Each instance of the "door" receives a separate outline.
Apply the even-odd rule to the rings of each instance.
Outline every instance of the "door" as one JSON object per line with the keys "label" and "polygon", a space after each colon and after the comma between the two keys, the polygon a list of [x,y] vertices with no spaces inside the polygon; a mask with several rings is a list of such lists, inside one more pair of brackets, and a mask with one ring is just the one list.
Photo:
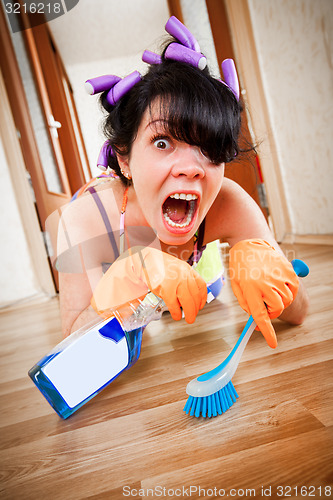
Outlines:
{"label": "door", "polygon": [[0,28],[3,50],[0,57],[1,65],[26,164],[34,191],[41,227],[45,230],[45,222],[48,216],[70,200],[72,196],[91,176],[85,151],[79,124],[75,110],[71,87],[59,54],[49,32],[47,24],[39,24],[34,17],[42,15],[25,13],[23,9],[16,14],[16,21],[21,29],[12,34],[1,8]]}
{"label": "door", "polygon": [[[226,176],[232,179],[242,186],[252,197],[261,208],[266,218],[268,217],[268,209],[265,194],[262,174],[261,170],[259,157],[254,151],[250,151],[242,158],[234,161],[226,165]],[[220,64],[224,59],[231,58],[234,60],[237,68],[237,63],[232,44],[232,40],[224,1],[218,0],[206,0],[206,4],[214,42],[217,58]],[[247,144],[252,143],[252,138],[249,129],[249,127],[246,113],[244,109],[242,118],[241,145],[246,150]]]}
{"label": "door", "polygon": [[[91,176],[80,128],[75,108],[71,87],[59,54],[48,30],[46,23],[30,28],[37,21],[30,18],[38,14],[27,14],[23,10],[14,17],[20,28],[12,34],[1,4],[0,11],[0,40],[2,48],[0,52],[0,63],[21,146],[26,168],[35,196],[36,206],[41,228],[46,236],[45,225],[47,218],[70,200],[72,196]],[[51,268],[56,286],[58,281],[57,272]]]}

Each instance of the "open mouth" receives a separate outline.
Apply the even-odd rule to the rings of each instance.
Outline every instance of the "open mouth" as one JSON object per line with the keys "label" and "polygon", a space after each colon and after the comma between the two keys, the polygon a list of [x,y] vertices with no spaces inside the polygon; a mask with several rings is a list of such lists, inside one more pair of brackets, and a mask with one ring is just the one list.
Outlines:
{"label": "open mouth", "polygon": [[163,204],[162,209],[164,220],[168,226],[170,226],[173,228],[189,228],[194,218],[196,212],[198,200],[198,196],[196,194],[182,193],[174,193],[167,198]]}

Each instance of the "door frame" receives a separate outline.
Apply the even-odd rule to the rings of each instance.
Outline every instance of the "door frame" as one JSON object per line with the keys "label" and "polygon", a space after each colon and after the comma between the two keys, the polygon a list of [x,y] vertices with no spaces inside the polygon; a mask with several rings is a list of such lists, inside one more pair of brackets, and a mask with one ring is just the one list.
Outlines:
{"label": "door frame", "polygon": [[250,116],[251,124],[256,140],[260,142],[259,152],[270,212],[272,218],[273,228],[277,241],[281,242],[292,239],[292,225],[282,178],[276,143],[272,131],[272,124],[262,80],[261,73],[248,0],[224,0],[228,16],[239,72],[239,76],[242,83],[242,87],[245,91],[243,97]]}
{"label": "door frame", "polygon": [[[50,141],[52,151],[62,185],[62,192],[54,192],[48,188],[31,120],[29,108],[6,17],[2,4],[0,4],[0,41],[3,48],[0,52],[0,63],[16,127],[20,134],[20,140],[26,167],[30,175],[35,194],[41,227],[45,229],[45,221],[52,212],[70,201],[72,195],[86,183],[91,177],[91,173],[75,106],[70,83],[53,39],[46,23],[30,28],[32,22],[27,14],[22,10],[18,15],[18,20],[22,25],[22,33],[29,63],[44,120],[45,129]],[[54,122],[57,126],[61,126],[59,133],[53,134],[53,127],[49,120],[52,115],[62,123]]]}
{"label": "door frame", "polygon": [[[29,111],[24,89],[16,59],[16,56],[10,39],[9,30],[2,3],[0,6],[0,41],[3,48],[0,52],[0,67],[5,82],[6,92],[9,101],[16,130],[19,135],[23,156],[27,172],[30,165],[40,166],[40,169],[33,169],[29,172],[33,185],[41,184],[45,183],[44,177],[37,173],[42,170],[42,168]],[[40,219],[45,220],[47,216],[47,212],[43,212],[43,208],[46,203],[45,199],[46,195],[46,189],[45,193],[37,191],[35,193],[37,203],[40,207]],[[8,86],[10,86],[10,92],[8,92]]]}
{"label": "door frame", "polygon": [[18,209],[22,222],[32,264],[34,275],[41,293],[51,297],[56,295],[56,292],[50,269],[48,258],[41,231],[31,189],[28,181],[26,168],[17,132],[11,107],[5,85],[4,79],[0,68],[0,133],[7,162]]}
{"label": "door frame", "polygon": [[[37,94],[43,114],[46,132],[48,136],[62,186],[61,192],[54,192],[48,188],[47,183],[36,140],[24,87],[3,5],[0,3],[0,41],[3,49],[0,53],[0,64],[6,92],[10,106],[25,165],[25,177],[29,175],[33,190],[40,229],[45,238],[49,237],[46,231],[46,220],[52,213],[70,201],[74,193],[91,178],[91,173],[73,97],[72,89],[64,66],[46,22],[34,28],[30,28],[32,22],[28,14],[23,11],[19,13],[19,21],[22,25],[23,30],[22,34]],[[61,123],[55,122],[62,129],[57,133],[52,135],[50,119],[53,114],[56,118],[60,116]],[[56,287],[58,286],[58,274],[50,262],[50,267]],[[16,187],[16,193],[19,201],[20,197]],[[48,243],[48,251],[52,250]],[[23,209],[20,216],[24,215]]]}
{"label": "door frame", "polygon": [[[267,203],[264,180],[262,175],[260,158],[257,151],[249,150],[244,157],[241,155],[233,161],[225,165],[225,177],[232,179],[240,185],[255,201],[261,209],[268,223],[269,220],[269,211]],[[237,61],[234,53],[232,35],[230,29],[228,17],[224,2],[219,0],[205,0],[206,7],[216,53],[217,59],[220,63],[226,59],[230,58],[234,60],[237,68]],[[257,143],[251,134],[249,124],[250,123],[249,116],[245,107],[242,113],[242,125],[240,137],[240,146],[243,142],[246,149],[249,144]],[[240,92],[243,94],[242,86],[240,84]]]}
{"label": "door frame", "polygon": [[[74,193],[91,178],[91,173],[86,152],[84,146],[80,126],[75,108],[75,104],[69,79],[47,22],[41,22],[34,26],[38,16],[44,19],[43,15],[26,13],[22,11],[19,16],[25,28],[22,33],[24,38],[27,53],[35,82],[35,86],[39,96],[39,100],[44,114],[45,126],[50,138],[63,187],[63,195],[69,195],[69,201]],[[51,128],[50,119],[50,115],[62,125],[54,138]],[[59,196],[59,192],[51,194]],[[78,144],[81,143],[81,152]],[[65,86],[68,88],[66,93]]]}
{"label": "door frame", "polygon": [[[291,219],[285,194],[275,140],[272,132],[272,125],[264,90],[251,18],[248,0],[210,0],[210,16],[214,16],[214,7],[216,11],[215,15],[219,15],[220,3],[224,1],[224,7],[226,11],[232,40],[232,44],[242,89],[242,95],[247,111],[248,117],[255,141],[260,143],[259,151],[261,167],[265,184],[272,227],[276,239],[280,242],[293,239]],[[168,0],[170,15],[180,16],[182,18],[181,0]]]}

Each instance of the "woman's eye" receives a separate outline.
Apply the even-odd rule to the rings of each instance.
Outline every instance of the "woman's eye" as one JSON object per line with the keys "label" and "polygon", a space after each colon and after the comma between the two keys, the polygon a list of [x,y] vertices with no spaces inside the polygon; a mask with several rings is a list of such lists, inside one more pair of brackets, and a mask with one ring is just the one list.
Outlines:
{"label": "woman's eye", "polygon": [[166,139],[158,138],[160,139],[156,139],[153,144],[157,149],[164,150],[169,149],[171,145],[170,144],[168,140]]}
{"label": "woman's eye", "polygon": [[208,154],[205,154],[201,148],[199,148],[201,154],[204,158],[210,162],[211,162],[210,158],[206,155]]}

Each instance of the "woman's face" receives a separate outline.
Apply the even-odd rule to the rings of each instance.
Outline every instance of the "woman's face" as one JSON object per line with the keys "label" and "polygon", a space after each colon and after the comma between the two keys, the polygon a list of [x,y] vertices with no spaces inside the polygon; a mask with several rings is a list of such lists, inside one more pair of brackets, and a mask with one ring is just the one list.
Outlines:
{"label": "woman's face", "polygon": [[147,109],[144,115],[131,151],[130,157],[122,164],[122,168],[130,172],[138,202],[146,221],[156,232],[161,241],[170,245],[183,245],[192,238],[215,199],[221,187],[224,174],[224,163],[217,165],[211,163],[209,159],[202,154],[199,148],[176,140],[169,135],[163,122],[160,118],[159,106],[153,105],[151,110]]}

